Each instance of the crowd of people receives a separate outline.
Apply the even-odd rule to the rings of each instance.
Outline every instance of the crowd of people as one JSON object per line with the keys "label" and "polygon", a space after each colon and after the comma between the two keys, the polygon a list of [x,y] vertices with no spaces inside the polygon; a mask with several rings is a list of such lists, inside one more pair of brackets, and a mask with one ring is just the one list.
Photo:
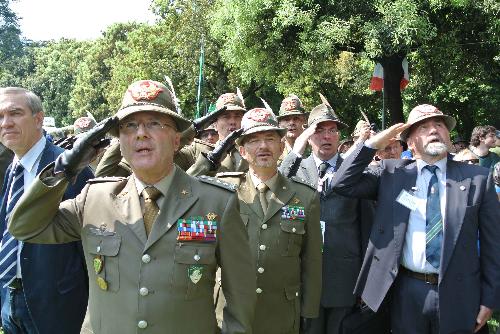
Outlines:
{"label": "crowd of people", "polygon": [[132,83],[124,94],[121,106],[114,116],[97,123],[89,116],[75,121],[75,135],[55,139],[44,132],[42,103],[34,93],[19,87],[0,88],[0,170],[3,174],[0,214],[0,278],[2,326],[4,333],[76,333],[119,334],[134,333],[213,334],[316,334],[379,333],[414,334],[488,333],[487,322],[500,307],[500,132],[490,125],[477,126],[468,143],[463,136],[450,140],[457,121],[434,106],[422,103],[411,110],[407,121],[376,133],[364,114],[350,137],[341,139],[340,131],[350,128],[337,115],[328,100],[320,94],[321,103],[308,111],[296,94],[285,97],[276,115],[266,102],[250,110],[239,91],[219,96],[215,113],[190,121],[179,114],[173,89],[150,79]]}

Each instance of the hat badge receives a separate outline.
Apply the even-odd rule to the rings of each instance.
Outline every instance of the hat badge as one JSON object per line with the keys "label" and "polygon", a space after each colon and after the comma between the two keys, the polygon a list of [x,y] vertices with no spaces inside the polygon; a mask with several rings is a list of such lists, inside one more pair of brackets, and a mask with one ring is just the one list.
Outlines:
{"label": "hat badge", "polygon": [[252,120],[256,122],[263,122],[268,120],[271,118],[271,114],[268,110],[261,108],[257,108],[247,114],[248,119]]}
{"label": "hat badge", "polygon": [[147,101],[154,100],[163,90],[154,83],[150,81],[140,81],[135,84],[131,87],[128,90],[134,100],[138,101],[143,100],[149,100]]}
{"label": "hat badge", "polygon": [[290,100],[286,100],[282,103],[284,104],[284,108],[286,111],[290,111],[296,109],[298,107],[296,101],[289,99]]}

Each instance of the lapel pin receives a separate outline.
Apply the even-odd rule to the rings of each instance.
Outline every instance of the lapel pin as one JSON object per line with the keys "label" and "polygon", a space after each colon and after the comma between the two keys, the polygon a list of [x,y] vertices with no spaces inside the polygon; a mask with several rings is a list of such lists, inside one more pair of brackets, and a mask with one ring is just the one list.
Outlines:
{"label": "lapel pin", "polygon": [[466,187],[462,185],[463,186],[461,186],[458,188],[463,191],[467,188]]}
{"label": "lapel pin", "polygon": [[287,189],[286,186],[283,186],[283,190],[286,190]]}
{"label": "lapel pin", "polygon": [[300,203],[300,198],[299,200],[296,196],[293,200],[293,203],[296,204]]}
{"label": "lapel pin", "polygon": [[182,195],[187,195],[189,192],[185,189],[184,188],[181,192]]}
{"label": "lapel pin", "polygon": [[207,214],[206,217],[209,221],[213,221],[217,218],[217,214],[216,214],[212,212],[211,212]]}
{"label": "lapel pin", "polygon": [[416,191],[419,189],[416,187],[412,187],[411,189],[412,191]]}

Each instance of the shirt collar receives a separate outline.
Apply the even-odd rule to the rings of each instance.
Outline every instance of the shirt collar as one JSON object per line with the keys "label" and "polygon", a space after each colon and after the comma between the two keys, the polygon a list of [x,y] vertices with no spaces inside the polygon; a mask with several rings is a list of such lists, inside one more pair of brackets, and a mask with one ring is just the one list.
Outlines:
{"label": "shirt collar", "polygon": [[[329,163],[331,167],[335,167],[338,159],[339,153],[338,155],[338,151],[333,157],[326,161],[327,162]],[[319,166],[324,160],[319,159],[314,153],[312,155],[315,162],[317,168],[318,167],[319,169]]]}
{"label": "shirt collar", "polygon": [[27,172],[31,172],[39,160],[44,149],[46,145],[46,139],[43,135],[36,144],[32,146],[28,152],[19,159],[16,154],[13,160],[13,167],[18,161]]}
{"label": "shirt collar", "polygon": [[274,190],[277,180],[278,176],[278,172],[277,172],[269,179],[265,181],[266,182],[260,180],[257,176],[250,172],[250,175],[255,188],[257,189],[257,186],[261,183],[265,183],[268,187],[270,190],[274,192],[275,188]]}
{"label": "shirt collar", "polygon": [[[448,157],[447,156],[442,159],[434,163],[434,165],[438,167],[440,172],[444,175],[446,173],[446,169],[447,161]],[[429,165],[428,163],[420,159],[416,159],[417,166],[418,170],[419,175],[420,174],[422,173],[422,170],[425,166]]]}
{"label": "shirt collar", "polygon": [[173,181],[175,173],[176,173],[176,168],[174,168],[172,172],[153,185],[146,184],[140,180],[134,175],[134,179],[138,193],[139,197],[140,197],[144,189],[149,186],[153,186],[159,190],[162,194],[165,197]]}

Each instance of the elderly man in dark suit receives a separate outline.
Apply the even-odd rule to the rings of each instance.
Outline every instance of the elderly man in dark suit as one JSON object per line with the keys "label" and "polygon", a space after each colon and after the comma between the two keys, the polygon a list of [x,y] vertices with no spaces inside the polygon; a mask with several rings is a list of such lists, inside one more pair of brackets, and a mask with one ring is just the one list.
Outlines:
{"label": "elderly man in dark suit", "polygon": [[[280,169],[284,175],[290,177],[294,175],[316,186],[320,196],[320,217],[323,234],[323,263],[321,303],[319,318],[314,319],[306,333],[313,334],[339,333],[340,325],[343,318],[350,312],[356,301],[353,291],[357,276],[361,267],[362,253],[360,222],[360,201],[350,199],[332,192],[329,185],[334,174],[343,161],[337,150],[339,143],[339,129],[346,127],[339,119],[328,102],[323,99],[323,103],[313,108],[308,119],[308,127],[297,139],[292,150],[282,162]],[[307,158],[303,160],[302,155],[309,142],[313,153]]]}
{"label": "elderly man in dark suit", "polygon": [[[45,139],[42,132],[43,113],[40,99],[33,93],[22,88],[9,87],[0,89],[0,133],[3,144],[15,153],[13,162],[6,172],[6,176],[1,193],[0,230],[2,237],[0,247],[0,287],[2,308],[1,313],[3,329],[8,334],[26,333],[31,334],[60,333],[79,334],[84,317],[88,298],[88,284],[81,243],[74,242],[58,245],[37,245],[20,242],[7,231],[7,221],[16,202],[32,183],[38,173],[47,165],[54,161],[63,150]],[[65,193],[63,198],[74,198],[85,185],[86,181],[94,176],[88,167],[82,173]]]}
{"label": "elderly man in dark suit", "polygon": [[[499,203],[495,195],[492,179],[485,168],[453,161],[447,153],[450,143],[449,133],[455,125],[455,119],[445,115],[432,105],[419,105],[411,111],[407,124],[397,124],[366,141],[359,149],[346,159],[334,178],[332,183],[334,191],[347,196],[377,200],[377,211],[364,261],[355,290],[372,310],[377,310],[385,298],[391,302],[391,324],[393,333],[415,334],[426,333],[476,333],[491,316],[492,310],[500,307],[500,238]],[[416,160],[385,160],[381,162],[378,170],[373,172],[363,172],[378,149],[383,149],[399,132],[414,154]],[[478,237],[481,246],[478,251]]]}

